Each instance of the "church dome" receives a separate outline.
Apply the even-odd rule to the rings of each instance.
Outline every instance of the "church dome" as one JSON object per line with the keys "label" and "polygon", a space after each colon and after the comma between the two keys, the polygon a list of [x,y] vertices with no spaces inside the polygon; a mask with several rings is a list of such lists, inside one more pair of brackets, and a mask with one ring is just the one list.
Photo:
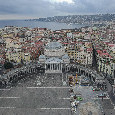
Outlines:
{"label": "church dome", "polygon": [[48,49],[61,49],[63,47],[61,43],[57,42],[51,42],[47,44],[45,48]]}
{"label": "church dome", "polygon": [[66,54],[61,58],[64,59],[69,59],[69,58],[68,54]]}
{"label": "church dome", "polygon": [[45,55],[41,55],[40,54],[39,59],[45,59]]}

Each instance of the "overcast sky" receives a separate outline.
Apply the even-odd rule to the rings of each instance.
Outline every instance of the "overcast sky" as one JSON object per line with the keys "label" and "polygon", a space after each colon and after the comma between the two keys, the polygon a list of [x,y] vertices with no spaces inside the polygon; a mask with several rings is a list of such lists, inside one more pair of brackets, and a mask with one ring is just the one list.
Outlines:
{"label": "overcast sky", "polygon": [[115,0],[0,0],[0,19],[15,19],[36,18],[42,17],[59,16],[66,15],[83,14],[91,14],[108,13],[115,13]]}

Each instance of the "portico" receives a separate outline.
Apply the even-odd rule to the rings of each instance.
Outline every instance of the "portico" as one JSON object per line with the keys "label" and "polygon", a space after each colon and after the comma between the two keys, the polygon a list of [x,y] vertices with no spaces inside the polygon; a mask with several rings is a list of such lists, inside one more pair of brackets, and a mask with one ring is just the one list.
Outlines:
{"label": "portico", "polygon": [[53,72],[58,73],[62,73],[62,60],[58,58],[52,57],[54,58],[51,58],[47,60],[46,59],[45,68],[45,73],[55,73]]}
{"label": "portico", "polygon": [[45,47],[44,51],[44,55],[39,56],[39,61],[40,63],[45,65],[45,73],[49,74],[52,73],[62,73],[62,68],[66,67],[63,65],[68,65],[70,63],[70,59],[68,55],[68,54],[65,53],[65,50],[61,43],[57,42],[52,42],[48,43]]}

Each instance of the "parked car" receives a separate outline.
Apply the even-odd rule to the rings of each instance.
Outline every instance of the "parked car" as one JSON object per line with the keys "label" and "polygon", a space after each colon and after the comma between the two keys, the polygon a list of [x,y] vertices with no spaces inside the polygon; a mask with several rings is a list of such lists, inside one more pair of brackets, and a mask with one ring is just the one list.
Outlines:
{"label": "parked car", "polygon": [[84,84],[82,81],[81,86],[88,86],[90,84],[85,82],[84,81]]}
{"label": "parked car", "polygon": [[91,90],[96,91],[100,91],[100,88],[94,88]]}
{"label": "parked car", "polygon": [[78,102],[79,101],[83,101],[83,98],[81,97],[77,97]]}
{"label": "parked car", "polygon": [[98,94],[98,97],[106,97],[108,95],[105,93],[100,93],[102,94]]}

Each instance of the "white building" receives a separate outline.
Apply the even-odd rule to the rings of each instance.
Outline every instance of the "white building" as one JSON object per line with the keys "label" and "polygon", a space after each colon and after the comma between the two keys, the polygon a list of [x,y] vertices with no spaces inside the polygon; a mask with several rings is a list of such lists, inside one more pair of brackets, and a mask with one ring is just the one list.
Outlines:
{"label": "white building", "polygon": [[63,68],[65,64],[69,64],[70,63],[70,59],[68,55],[68,54],[65,53],[65,50],[61,43],[57,42],[52,42],[48,43],[45,47],[44,51],[44,55],[40,55],[39,60],[39,62],[45,65],[45,73],[62,73],[62,68]]}

